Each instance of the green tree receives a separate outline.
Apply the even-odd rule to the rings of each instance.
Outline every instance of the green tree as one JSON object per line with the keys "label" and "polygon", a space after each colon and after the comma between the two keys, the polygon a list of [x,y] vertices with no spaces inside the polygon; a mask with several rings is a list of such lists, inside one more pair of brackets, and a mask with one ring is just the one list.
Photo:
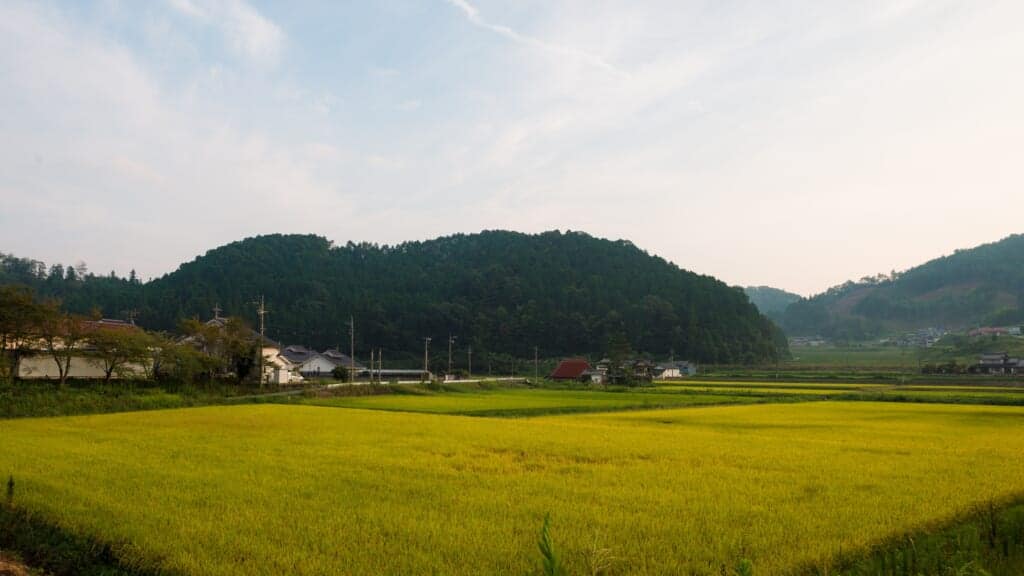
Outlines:
{"label": "green tree", "polygon": [[249,377],[257,363],[258,345],[258,336],[244,321],[236,317],[223,318],[221,323],[205,324],[193,319],[183,321],[180,325],[180,329],[199,350],[219,361],[219,373],[224,374],[233,374],[241,381]]}
{"label": "green tree", "polygon": [[39,337],[39,332],[43,311],[42,307],[36,302],[31,290],[23,286],[9,285],[0,287],[0,378],[9,382],[17,377],[20,363],[23,356],[33,348]]}
{"label": "green tree", "polygon": [[193,384],[200,380],[211,376],[220,366],[220,361],[204,353],[188,343],[176,343],[172,341],[166,341],[159,347],[159,357],[153,368],[154,377],[161,379],[169,379],[181,383]]}
{"label": "green tree", "polygon": [[40,313],[39,332],[45,348],[54,361],[58,369],[58,383],[60,387],[64,387],[69,374],[73,358],[79,354],[79,349],[82,344],[85,333],[85,318],[62,311],[58,301],[48,301],[41,306]]}
{"label": "green tree", "polygon": [[149,362],[151,357],[150,348],[154,343],[152,338],[142,330],[131,328],[118,327],[114,328],[101,327],[90,331],[87,336],[94,357],[104,373],[104,382],[109,382],[115,374],[122,378],[139,376],[138,368],[143,368],[143,373],[147,372],[145,365]]}

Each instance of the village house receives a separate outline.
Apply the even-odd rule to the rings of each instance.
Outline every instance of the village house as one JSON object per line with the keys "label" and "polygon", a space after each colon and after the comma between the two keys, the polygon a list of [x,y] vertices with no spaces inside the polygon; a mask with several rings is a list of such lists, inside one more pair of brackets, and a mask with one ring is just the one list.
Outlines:
{"label": "village house", "polygon": [[275,342],[265,339],[262,348],[262,354],[264,362],[263,368],[264,372],[264,381],[274,385],[300,384],[304,379],[300,373],[298,367],[281,354],[280,346]]}
{"label": "village house", "polygon": [[671,362],[659,364],[654,367],[654,377],[660,379],[678,379],[696,375],[697,373],[697,367],[696,363],[685,361],[679,361]]}
{"label": "village house", "polygon": [[594,371],[590,376],[590,380],[595,383],[606,383],[621,384],[629,382],[643,381],[650,382],[656,375],[656,366],[647,360],[639,359],[631,359],[622,361],[617,370],[613,369],[613,362],[607,358],[603,358],[598,362]]}
{"label": "village house", "polygon": [[321,354],[337,366],[345,367],[347,369],[354,369],[357,373],[365,369],[365,366],[359,363],[347,355],[335,349],[328,349]]}
{"label": "village house", "polygon": [[300,345],[290,345],[281,350],[280,354],[293,365],[303,377],[327,377],[332,375],[335,368],[342,367],[346,369],[353,368],[357,374],[366,371],[366,367],[358,362],[351,360],[349,356],[332,349],[321,353]]}
{"label": "village house", "polygon": [[1006,352],[1002,353],[988,353],[980,355],[978,363],[974,366],[972,371],[977,373],[992,374],[1024,374],[1024,360],[1015,358],[1011,358]]}

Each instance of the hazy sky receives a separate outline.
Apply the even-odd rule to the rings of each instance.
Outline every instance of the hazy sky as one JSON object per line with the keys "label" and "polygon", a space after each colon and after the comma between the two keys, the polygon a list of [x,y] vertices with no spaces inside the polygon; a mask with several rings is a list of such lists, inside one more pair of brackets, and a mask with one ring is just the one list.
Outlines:
{"label": "hazy sky", "polygon": [[142,277],[159,276],[215,246],[264,232],[317,233],[332,240],[389,243],[485,229],[582,230],[601,237],[624,238],[685,268],[738,284],[767,284],[809,294],[851,278],[910,266],[954,250],[1024,231],[1024,1],[683,1],[383,0],[268,3],[242,0],[173,0],[58,3],[1,0],[0,16],[0,251],[67,265],[83,259],[95,273],[137,269]]}

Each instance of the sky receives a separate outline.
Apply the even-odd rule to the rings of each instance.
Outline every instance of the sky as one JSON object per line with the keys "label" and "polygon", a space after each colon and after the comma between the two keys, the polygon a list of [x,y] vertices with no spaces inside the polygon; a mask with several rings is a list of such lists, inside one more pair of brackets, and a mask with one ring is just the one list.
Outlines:
{"label": "sky", "polygon": [[769,285],[809,295],[849,279],[907,268],[950,252],[1024,231],[1024,77],[1022,73],[1024,1],[856,1],[420,0],[328,1],[182,0],[67,2],[4,0],[0,4],[0,251],[54,263],[86,262],[93,273],[157,277],[217,246],[262,233],[315,233],[336,242],[393,243],[489,229],[578,231],[631,242],[682,267],[738,285]]}

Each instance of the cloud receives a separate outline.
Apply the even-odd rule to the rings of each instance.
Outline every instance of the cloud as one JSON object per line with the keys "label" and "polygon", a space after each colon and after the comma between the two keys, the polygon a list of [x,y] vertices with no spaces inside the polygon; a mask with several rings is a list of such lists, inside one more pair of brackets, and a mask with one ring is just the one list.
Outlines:
{"label": "cloud", "polygon": [[600,56],[577,48],[556,44],[531,36],[523,34],[507,26],[491,23],[482,17],[478,9],[466,0],[447,0],[447,2],[462,11],[468,21],[479,28],[491,31],[515,42],[547,52],[580,60],[596,67],[620,76],[627,76],[627,74]]}
{"label": "cloud", "polygon": [[168,0],[169,4],[174,8],[183,14],[193,18],[204,20],[208,18],[207,12],[195,4],[190,0]]}
{"label": "cloud", "polygon": [[[334,146],[330,164],[322,161],[323,151],[228,118],[202,87],[197,97],[185,96],[159,80],[131,49],[42,5],[7,3],[0,7],[0,109],[17,112],[3,126],[0,141],[0,203],[19,214],[3,225],[2,240],[9,250],[49,261],[86,260],[96,269],[136,267],[143,275],[157,275],[217,244],[259,232],[326,230],[348,214],[350,202],[338,171],[349,168],[353,157]],[[295,117],[317,117],[303,102],[284,102],[267,93],[268,103]],[[51,230],[45,243],[39,241],[38,229]]]}
{"label": "cloud", "polygon": [[399,111],[403,111],[408,112],[418,110],[422,104],[420,100],[410,99],[411,100],[406,100],[398,104],[397,108]]}
{"label": "cloud", "polygon": [[[666,0],[539,3],[543,9],[508,8],[517,17],[492,15],[480,0],[452,0],[440,10],[424,10],[415,2],[329,3],[289,13],[289,34],[247,4],[231,0],[166,0],[165,4],[124,3],[114,15],[104,8],[68,8],[59,2],[0,1],[0,242],[10,251],[49,261],[86,260],[95,269],[136,267],[145,274],[160,274],[212,246],[262,232],[313,232],[338,240],[392,242],[484,228],[579,229],[626,239],[692,269],[738,283],[774,284],[807,292],[1007,233],[1015,223],[956,208],[966,190],[977,203],[1024,211],[1015,139],[1024,129],[1024,81],[1009,73],[1022,42],[1016,29],[1024,4],[1005,1],[984,6],[934,0],[857,3],[828,0],[811,9],[795,3],[707,3]],[[823,263],[810,269],[785,265],[794,248]],[[292,45],[304,61],[271,69]],[[309,34],[330,16],[338,35]],[[154,40],[137,33],[149,21],[161,26]],[[441,21],[451,21],[472,33],[452,37]],[[232,56],[258,65],[232,66]]]}
{"label": "cloud", "polygon": [[201,23],[216,27],[222,35],[227,46],[236,54],[255,64],[264,65],[274,65],[278,62],[284,47],[285,34],[276,24],[243,0],[211,0],[203,4],[198,4],[190,0],[168,0],[169,5],[183,15]]}

